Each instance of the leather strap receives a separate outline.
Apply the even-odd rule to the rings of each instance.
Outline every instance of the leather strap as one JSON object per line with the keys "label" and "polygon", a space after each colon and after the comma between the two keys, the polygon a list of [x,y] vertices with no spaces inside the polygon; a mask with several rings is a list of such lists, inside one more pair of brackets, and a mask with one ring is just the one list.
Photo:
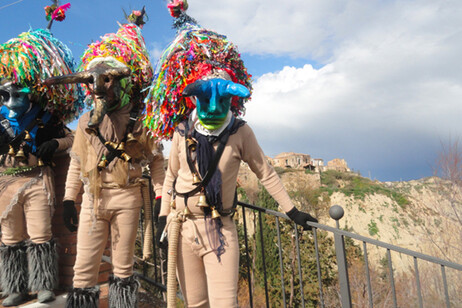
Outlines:
{"label": "leather strap", "polygon": [[[218,136],[219,145],[212,158],[212,162],[211,162],[207,171],[204,177],[201,181],[200,184],[190,191],[186,192],[179,192],[174,188],[176,192],[180,196],[186,198],[200,191],[208,184],[212,177],[216,169],[230,135],[230,130],[234,123],[234,117],[233,117],[227,128]],[[190,171],[193,173],[197,171],[194,164],[189,162],[193,160],[191,160],[188,148],[186,141],[186,138],[189,134],[189,128],[186,123],[186,130],[187,134],[185,134],[185,139],[186,147],[187,153],[186,151],[187,156],[188,164],[191,169],[191,163],[195,169]]]}

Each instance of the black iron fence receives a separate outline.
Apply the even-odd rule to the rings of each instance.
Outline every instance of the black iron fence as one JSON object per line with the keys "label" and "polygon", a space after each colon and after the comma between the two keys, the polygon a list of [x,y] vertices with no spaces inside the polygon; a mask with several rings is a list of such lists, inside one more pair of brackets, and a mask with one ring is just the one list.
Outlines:
{"label": "black iron fence", "polygon": [[[343,215],[343,209],[338,206],[332,207],[329,212],[332,218],[336,220],[337,228],[316,223],[308,222],[314,229],[302,233],[299,227],[289,221],[286,214],[245,203],[239,201],[236,219],[240,235],[241,257],[239,302],[241,307],[393,307],[462,307],[462,265],[451,262],[339,229],[338,221]],[[137,275],[143,280],[159,292],[165,292],[166,288],[166,253],[157,247],[154,240],[152,244],[152,256],[143,260],[139,249],[136,257]],[[383,256],[380,260],[381,272],[377,271],[370,261],[369,247],[384,250]],[[395,259],[411,258],[413,266],[397,273],[392,255]],[[146,232],[150,232],[154,239],[155,225],[149,230],[144,229],[144,218],[142,213],[140,221],[139,244],[140,249]],[[278,258],[279,268],[268,266]],[[421,277],[421,266],[425,267],[425,278]],[[268,230],[276,236],[272,239],[264,230]],[[286,245],[290,236],[290,244]],[[349,255],[353,251],[354,258]],[[312,291],[315,284],[317,290]],[[290,246],[291,254],[287,251]]]}

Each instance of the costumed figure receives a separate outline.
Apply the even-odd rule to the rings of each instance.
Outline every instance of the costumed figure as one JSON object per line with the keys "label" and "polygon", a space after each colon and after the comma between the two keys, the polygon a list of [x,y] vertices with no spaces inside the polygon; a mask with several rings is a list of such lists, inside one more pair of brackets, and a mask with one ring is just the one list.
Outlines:
{"label": "costumed figure", "polygon": [[29,291],[38,292],[38,302],[46,302],[55,299],[53,291],[58,283],[56,243],[52,237],[51,221],[54,209],[54,180],[51,166],[53,154],[57,151],[63,151],[71,147],[73,140],[72,132],[65,127],[65,123],[72,121],[79,115],[83,108],[83,95],[78,85],[49,88],[40,83],[44,79],[58,75],[74,73],[74,60],[70,50],[61,42],[52,36],[49,30],[39,29],[23,33],[0,46],[0,156],[0,213],[1,233],[0,260],[0,282],[3,293],[9,295],[3,302],[3,306],[15,306],[26,300]]}
{"label": "costumed figure", "polygon": [[167,307],[175,307],[176,289],[175,272],[179,281],[186,307],[237,307],[239,257],[238,234],[232,217],[237,203],[236,184],[240,162],[245,161],[286,213],[297,223],[309,229],[307,221],[317,221],[313,216],[299,211],[294,207],[277,174],[269,164],[257,141],[251,128],[239,116],[244,112],[244,103],[250,96],[252,87],[250,78],[236,47],[224,36],[202,28],[183,11],[188,5],[182,0],[169,3],[169,9],[176,20],[175,25],[178,29],[177,37],[165,51],[158,63],[148,98],[147,108],[144,120],[154,136],[166,139],[172,138],[172,142],[163,193],[159,224],[166,226],[164,232],[161,226],[155,236],[159,245],[165,245],[164,238],[167,230],[169,258],[167,289]]}
{"label": "costumed figure", "polygon": [[97,280],[102,256],[110,233],[113,275],[110,279],[109,294],[109,307],[136,307],[139,283],[133,273],[133,258],[140,211],[143,204],[142,193],[142,167],[149,166],[154,190],[159,204],[164,177],[162,145],[149,135],[138,117],[144,108],[143,101],[147,92],[141,92],[152,80],[153,73],[145,43],[138,24],[128,23],[120,26],[117,33],[106,34],[97,42],[90,44],[82,57],[81,71],[72,75],[49,79],[45,82],[50,84],[65,83],[83,83],[88,104],[93,105],[93,110],[80,117],[71,154],[71,160],[66,183],[64,201],[64,221],[69,230],[76,231],[76,214],[75,201],[83,183],[84,189],[78,226],[77,243],[77,255],[74,267],[73,289],[68,294],[66,307],[98,307],[99,291]]}

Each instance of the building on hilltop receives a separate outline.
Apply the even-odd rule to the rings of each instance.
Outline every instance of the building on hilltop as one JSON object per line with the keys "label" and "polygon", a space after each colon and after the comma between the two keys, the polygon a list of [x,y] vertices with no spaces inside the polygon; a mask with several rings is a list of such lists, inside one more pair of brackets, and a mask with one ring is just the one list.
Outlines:
{"label": "building on hilltop", "polygon": [[349,172],[351,171],[347,164],[347,162],[343,159],[336,158],[328,162],[327,165],[324,165],[324,160],[320,158],[311,158],[311,156],[307,154],[296,153],[292,152],[284,152],[279,154],[273,158],[267,157],[270,164],[274,167],[288,168],[297,169],[307,169],[316,172],[321,172],[329,170],[334,170],[344,172]]}
{"label": "building on hilltop", "polygon": [[275,167],[292,168],[298,169],[299,168],[309,168],[309,165],[311,165],[311,156],[307,154],[302,154],[290,152],[284,152],[279,154],[273,159],[272,159],[274,168]]}
{"label": "building on hilltop", "polygon": [[324,160],[320,158],[316,158],[311,160],[311,164],[313,167],[312,171],[319,172],[325,171]]}
{"label": "building on hilltop", "polygon": [[351,171],[347,164],[347,162],[343,159],[335,158],[327,163],[327,167],[326,170],[334,170],[344,172],[349,172]]}

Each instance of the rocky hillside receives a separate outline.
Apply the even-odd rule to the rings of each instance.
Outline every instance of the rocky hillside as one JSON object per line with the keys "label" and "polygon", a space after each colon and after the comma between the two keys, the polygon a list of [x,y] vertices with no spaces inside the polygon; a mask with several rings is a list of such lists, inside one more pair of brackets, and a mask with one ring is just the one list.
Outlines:
{"label": "rocky hillside", "polygon": [[[406,182],[384,182],[372,181],[356,174],[331,170],[323,173],[311,173],[298,169],[276,168],[282,179],[285,187],[297,205],[316,215],[322,224],[335,226],[335,221],[328,216],[328,209],[335,204],[342,206],[345,211],[345,216],[340,221],[341,228],[345,228],[352,232],[405,248],[452,261],[458,263],[462,263],[462,225],[457,221],[452,206],[460,206],[462,198],[459,190],[438,178],[434,177]],[[242,165],[239,175],[239,183],[246,192],[250,202],[254,201],[259,188],[258,181],[255,176],[246,165]],[[406,271],[414,267],[413,259],[405,257],[399,254],[392,254],[393,264],[397,271]],[[367,247],[371,263],[379,264],[387,254],[385,249],[372,247]]]}

